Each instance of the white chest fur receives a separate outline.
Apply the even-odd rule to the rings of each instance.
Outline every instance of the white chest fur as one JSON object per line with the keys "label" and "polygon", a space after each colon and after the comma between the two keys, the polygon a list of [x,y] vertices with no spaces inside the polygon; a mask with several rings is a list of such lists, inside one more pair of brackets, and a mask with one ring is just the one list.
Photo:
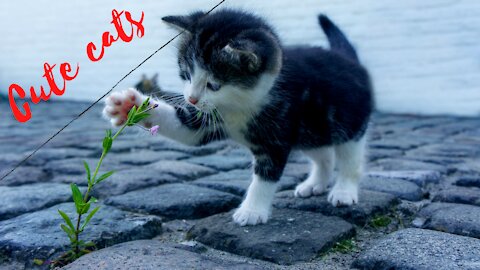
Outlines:
{"label": "white chest fur", "polygon": [[255,86],[250,89],[238,89],[233,86],[227,86],[222,89],[220,95],[212,96],[212,103],[215,104],[223,120],[225,129],[231,139],[239,143],[249,147],[250,143],[244,138],[248,131],[248,125],[261,110],[265,104],[269,103],[269,96],[268,94],[277,76],[270,74],[263,74]]}
{"label": "white chest fur", "polygon": [[235,112],[237,113],[225,113],[224,118],[224,126],[230,138],[235,141],[246,146],[250,145],[246,139],[245,140],[245,135],[248,130],[248,123],[251,119],[251,115],[248,115],[244,113]]}

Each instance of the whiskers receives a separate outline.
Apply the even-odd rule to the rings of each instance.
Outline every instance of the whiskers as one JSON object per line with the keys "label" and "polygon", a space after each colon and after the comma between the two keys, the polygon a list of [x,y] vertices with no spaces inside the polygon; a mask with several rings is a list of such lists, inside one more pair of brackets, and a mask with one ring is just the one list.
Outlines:
{"label": "whiskers", "polygon": [[161,100],[174,107],[177,111],[182,110],[188,118],[183,124],[187,127],[197,129],[193,136],[194,138],[205,137],[201,140],[208,142],[218,140],[225,138],[227,133],[224,124],[224,118],[216,107],[212,103],[204,101],[199,108],[188,103],[186,101],[183,95],[184,94],[168,93],[161,91],[156,92],[163,95],[156,95],[152,93],[157,99]]}
{"label": "whiskers", "polygon": [[225,121],[222,115],[218,109],[213,104],[206,102],[202,111],[200,111],[204,120],[200,129],[201,129],[206,137],[205,140],[208,142],[213,141],[220,140],[226,137],[227,133],[225,129],[224,121]]}

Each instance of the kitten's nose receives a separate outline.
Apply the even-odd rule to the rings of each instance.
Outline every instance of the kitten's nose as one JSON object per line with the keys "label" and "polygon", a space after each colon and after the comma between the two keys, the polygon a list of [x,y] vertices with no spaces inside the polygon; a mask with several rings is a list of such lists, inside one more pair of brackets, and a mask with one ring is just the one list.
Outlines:
{"label": "kitten's nose", "polygon": [[189,102],[193,104],[194,106],[197,102],[198,104],[198,99],[195,98],[190,96],[189,98]]}

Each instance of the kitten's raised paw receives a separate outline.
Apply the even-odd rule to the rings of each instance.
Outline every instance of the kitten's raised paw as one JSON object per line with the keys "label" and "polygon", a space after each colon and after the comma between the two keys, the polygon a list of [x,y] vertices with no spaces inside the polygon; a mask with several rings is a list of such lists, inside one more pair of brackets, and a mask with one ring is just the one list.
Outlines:
{"label": "kitten's raised paw", "polygon": [[233,215],[233,219],[235,223],[239,224],[241,226],[253,225],[262,224],[266,223],[268,221],[269,211],[255,211],[247,209],[243,207],[241,207],[237,209]]}
{"label": "kitten's raised paw", "polygon": [[300,183],[296,188],[294,192],[295,197],[307,198],[308,197],[313,196],[317,196],[322,194],[326,191],[326,187],[324,185],[320,184],[312,184],[308,182],[304,182]]}
{"label": "kitten's raised paw", "polygon": [[358,190],[357,186],[352,184],[341,187],[337,184],[332,188],[328,196],[328,201],[334,206],[340,206],[344,205],[349,206],[358,203]]}
{"label": "kitten's raised paw", "polygon": [[130,89],[119,92],[113,93],[106,98],[105,102],[105,106],[103,112],[104,117],[109,120],[113,126],[119,126],[124,124],[127,119],[128,112],[130,111],[133,106],[140,106],[143,101],[142,95],[138,91],[134,89]]}

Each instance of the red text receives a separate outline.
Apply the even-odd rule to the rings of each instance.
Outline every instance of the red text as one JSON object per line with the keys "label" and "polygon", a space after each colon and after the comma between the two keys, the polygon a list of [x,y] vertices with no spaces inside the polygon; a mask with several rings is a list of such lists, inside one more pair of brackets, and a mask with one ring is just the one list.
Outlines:
{"label": "red text", "polygon": [[[71,74],[72,70],[70,63],[62,63],[60,66],[60,73],[63,79],[63,83],[61,88],[56,84],[52,71],[56,65],[51,65],[45,62],[44,67],[44,73],[43,77],[45,77],[49,86],[50,90],[48,93],[45,93],[44,87],[40,85],[40,93],[38,96],[33,86],[30,87],[30,98],[33,104],[38,104],[41,100],[46,101],[50,98],[52,93],[58,96],[63,95],[66,89],[66,82],[74,79],[78,75],[79,69],[78,63],[75,71],[73,75]],[[21,110],[15,100],[14,93],[22,100],[26,98],[26,94],[25,90],[19,85],[14,83],[10,85],[8,94],[9,98],[9,103],[13,114],[16,119],[20,122],[25,122],[29,120],[32,116],[30,106],[27,102],[23,102],[21,106],[23,109],[23,111]]]}
{"label": "red text", "polygon": [[[128,43],[133,39],[136,28],[136,34],[139,38],[143,37],[144,33],[143,18],[144,20],[144,12],[142,12],[141,17],[138,21],[134,20],[131,16],[131,13],[127,11],[118,12],[115,8],[112,12],[112,20],[111,22],[114,26],[116,30],[116,35],[112,35],[109,31],[102,33],[102,42],[101,46],[97,50],[97,46],[92,42],[88,43],[87,48],[87,54],[88,58],[92,61],[98,61],[103,58],[105,48],[110,46],[120,38],[123,41]],[[128,22],[128,26],[125,26],[125,30],[122,22],[121,17],[123,14]],[[97,56],[93,55],[96,51]]]}

